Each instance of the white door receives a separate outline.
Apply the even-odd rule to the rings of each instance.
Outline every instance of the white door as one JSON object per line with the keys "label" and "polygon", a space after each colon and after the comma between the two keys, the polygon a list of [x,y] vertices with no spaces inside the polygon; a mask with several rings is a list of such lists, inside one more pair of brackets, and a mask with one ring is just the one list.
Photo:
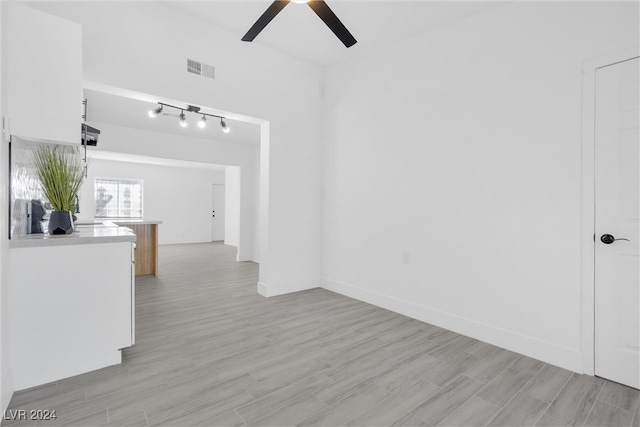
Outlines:
{"label": "white door", "polygon": [[639,212],[640,194],[639,155],[639,58],[597,69],[596,75],[595,170],[595,374],[602,377],[637,388],[640,386],[640,315]]}
{"label": "white door", "polygon": [[212,222],[211,231],[212,229],[211,238],[212,241],[221,241],[225,240],[225,185],[212,184],[211,209],[211,218]]}

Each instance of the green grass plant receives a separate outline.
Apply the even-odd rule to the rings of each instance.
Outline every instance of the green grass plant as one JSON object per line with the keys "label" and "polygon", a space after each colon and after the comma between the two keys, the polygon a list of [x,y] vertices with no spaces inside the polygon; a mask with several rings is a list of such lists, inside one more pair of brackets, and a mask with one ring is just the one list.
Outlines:
{"label": "green grass plant", "polygon": [[44,195],[55,211],[66,211],[75,212],[76,198],[84,179],[84,165],[76,147],[49,144],[37,146],[32,152],[30,160],[41,186]]}

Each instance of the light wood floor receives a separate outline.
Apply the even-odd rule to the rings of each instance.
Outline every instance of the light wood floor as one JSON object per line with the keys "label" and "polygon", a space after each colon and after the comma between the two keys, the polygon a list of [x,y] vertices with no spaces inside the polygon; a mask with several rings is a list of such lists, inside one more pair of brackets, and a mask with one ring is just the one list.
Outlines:
{"label": "light wood floor", "polygon": [[[123,364],[14,394],[10,409],[56,409],[58,420],[36,425],[119,425],[136,426],[159,425],[189,426],[193,425],[274,426],[297,425],[349,426],[368,425],[421,426],[452,425],[554,425],[639,426],[639,391],[601,379],[577,374],[321,289],[266,299],[256,293],[258,266],[252,263],[236,263],[234,249],[218,243],[168,246],[160,247],[160,276],[137,278],[137,344],[125,352]],[[35,424],[4,421],[3,425]]]}

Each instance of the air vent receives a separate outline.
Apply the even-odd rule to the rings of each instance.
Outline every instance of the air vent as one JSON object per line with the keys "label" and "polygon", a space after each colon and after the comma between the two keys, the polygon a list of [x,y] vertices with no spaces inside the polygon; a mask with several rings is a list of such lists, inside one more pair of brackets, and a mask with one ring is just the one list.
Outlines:
{"label": "air vent", "polygon": [[198,75],[202,75],[202,64],[199,62],[191,59],[187,59],[187,71]]}
{"label": "air vent", "polygon": [[202,64],[202,76],[208,78],[215,79],[215,69],[213,66],[206,64]]}
{"label": "air vent", "polygon": [[202,63],[191,59],[187,59],[187,72],[213,79],[215,78],[215,68],[211,65]]}

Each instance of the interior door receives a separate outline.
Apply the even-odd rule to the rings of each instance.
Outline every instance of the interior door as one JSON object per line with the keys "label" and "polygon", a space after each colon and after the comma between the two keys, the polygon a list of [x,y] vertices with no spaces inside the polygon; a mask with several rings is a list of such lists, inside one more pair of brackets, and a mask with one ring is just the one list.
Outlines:
{"label": "interior door", "polygon": [[599,68],[596,73],[595,166],[595,374],[636,388],[640,387],[640,323],[639,204],[640,182],[639,167],[639,58]]}
{"label": "interior door", "polygon": [[214,184],[212,185],[211,208],[211,216],[212,224],[211,228],[212,232],[211,237],[211,241],[223,241],[225,238],[225,185]]}

